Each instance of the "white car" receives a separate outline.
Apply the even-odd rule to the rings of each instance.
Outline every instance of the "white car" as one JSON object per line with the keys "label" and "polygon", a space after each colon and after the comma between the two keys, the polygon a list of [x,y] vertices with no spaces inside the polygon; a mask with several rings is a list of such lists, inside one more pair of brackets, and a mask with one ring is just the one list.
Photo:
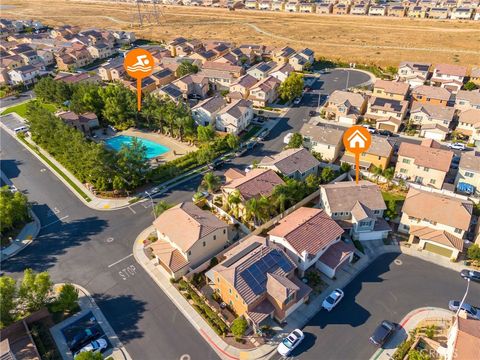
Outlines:
{"label": "white car", "polygon": [[466,148],[464,144],[460,143],[452,143],[448,144],[449,145],[447,146],[451,149],[463,151]]}
{"label": "white car", "polygon": [[107,348],[108,344],[106,340],[101,338],[98,339],[93,341],[78,351],[75,355],[76,356],[81,353],[86,352],[98,352],[103,350]]}
{"label": "white car", "polygon": [[363,127],[367,129],[369,133],[374,134],[376,131],[377,130],[369,125],[362,125]]}
{"label": "white car", "polygon": [[284,356],[288,356],[301,342],[304,338],[305,337],[303,333],[300,329],[295,329],[278,345],[277,350],[280,355]]}
{"label": "white car", "polygon": [[247,173],[252,170],[253,170],[254,166],[255,165],[250,165],[246,167],[244,171],[246,172],[244,173]]}
{"label": "white car", "polygon": [[297,98],[292,102],[296,105],[300,104],[300,103],[302,99],[303,98],[299,97]]}
{"label": "white car", "polygon": [[288,145],[293,135],[293,133],[289,133],[285,135],[283,142]]}
{"label": "white car", "polygon": [[322,308],[326,309],[327,311],[331,311],[341,300],[344,296],[344,292],[340,289],[337,288],[324,300],[322,304]]}

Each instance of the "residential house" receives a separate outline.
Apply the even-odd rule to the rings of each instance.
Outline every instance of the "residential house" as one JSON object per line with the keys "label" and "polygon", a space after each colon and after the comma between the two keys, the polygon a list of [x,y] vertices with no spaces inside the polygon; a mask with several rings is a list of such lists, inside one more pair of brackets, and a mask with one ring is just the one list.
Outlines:
{"label": "residential house", "polygon": [[274,102],[278,96],[278,89],[280,85],[280,81],[272,76],[270,76],[264,79],[263,79],[257,83],[250,89],[250,93],[248,99],[252,101],[253,105],[263,107],[270,103]]}
{"label": "residential house", "polygon": [[427,103],[422,103],[414,101],[411,108],[410,113],[410,123],[421,127],[425,125],[440,125],[448,129],[452,127],[452,123],[455,113],[455,109],[451,107],[444,107],[444,106]]}
{"label": "residential house", "polygon": [[409,84],[404,82],[393,81],[381,80],[380,79],[375,82],[373,91],[373,95],[379,98],[392,99],[401,101],[406,99],[409,89]]}
{"label": "residential house", "polygon": [[271,6],[271,10],[274,11],[283,11],[285,10],[285,6],[286,2],[283,0],[273,0]]}
{"label": "residential house", "polygon": [[168,98],[176,103],[178,103],[184,100],[184,95],[183,91],[179,87],[172,83],[170,83],[152,92],[154,95],[161,98],[166,97]]}
{"label": "residential house", "polygon": [[432,7],[428,12],[428,17],[434,19],[448,19],[450,15],[450,12],[448,8],[444,7]]}
{"label": "residential house", "polygon": [[228,202],[228,196],[233,192],[238,192],[242,201],[238,206],[238,215],[240,218],[244,218],[246,214],[245,207],[245,203],[249,200],[253,198],[257,199],[263,196],[270,197],[275,187],[279,185],[284,185],[283,181],[273,170],[256,168],[244,174],[237,173],[238,176],[225,183],[221,188],[224,202]]}
{"label": "residential house", "polygon": [[97,72],[100,77],[103,81],[118,81],[122,79],[126,73],[122,59],[115,58],[110,60],[98,68]]}
{"label": "residential house", "polygon": [[445,177],[450,168],[451,161],[453,156],[453,152],[449,150],[444,150],[438,142],[430,139],[426,139],[420,144],[415,144],[402,142],[398,151],[398,158],[395,170],[395,176],[416,183],[426,186],[430,186],[438,189],[442,188]]}
{"label": "residential house", "polygon": [[202,70],[206,70],[223,71],[229,72],[234,78],[238,78],[244,74],[245,72],[242,66],[234,65],[233,65],[229,63],[225,63],[214,61],[206,61],[202,66]]}
{"label": "residential house", "polygon": [[58,69],[64,71],[71,70],[83,67],[91,63],[93,59],[87,49],[87,47],[79,43],[74,43],[69,47],[62,47],[55,55],[55,57]]}
{"label": "residential house", "polygon": [[331,3],[318,3],[316,6],[316,13],[319,14],[331,14],[333,11],[333,4]]}
{"label": "residential house", "polygon": [[92,130],[99,127],[99,123],[98,118],[95,113],[91,112],[87,112],[80,114],[78,114],[72,111],[62,111],[56,114],[56,116],[63,120],[64,123],[78,130],[83,132],[84,134],[89,135],[92,133]]}
{"label": "residential house", "polygon": [[261,0],[259,4],[259,10],[263,10],[266,11],[272,10],[272,1],[270,0]]}
{"label": "residential house", "polygon": [[313,3],[309,2],[300,2],[299,5],[299,12],[304,13],[315,13],[316,7],[317,6]]}
{"label": "residential house", "polygon": [[475,109],[480,110],[480,90],[470,91],[464,90],[460,90],[456,95],[455,99],[455,103],[454,108],[462,112],[471,109]]}
{"label": "residential house", "polygon": [[210,125],[215,125],[215,120],[217,115],[220,110],[226,106],[226,100],[221,96],[214,96],[201,101],[196,105],[192,109],[192,116],[198,126],[199,125],[203,126]]}
{"label": "residential house", "polygon": [[370,6],[368,13],[369,16],[386,16],[388,8],[386,6],[380,5],[374,5]]}
{"label": "residential house", "polygon": [[172,84],[178,87],[182,91],[184,98],[188,98],[193,95],[201,98],[201,99],[205,98],[209,89],[209,84],[208,80],[202,72],[197,74],[192,74],[186,75],[172,82]]}
{"label": "residential house", "polygon": [[290,1],[286,3],[285,7],[285,11],[288,12],[298,12],[299,10],[299,6],[300,6],[298,2],[296,1]]}
{"label": "residential house", "polygon": [[408,107],[408,102],[403,100],[403,101],[380,98],[374,96],[369,99],[366,112],[364,118],[375,121],[377,129],[385,129],[394,132],[398,132],[401,125],[406,115]]}
{"label": "residential house", "polygon": [[364,2],[360,2],[360,3],[355,4],[351,7],[350,14],[353,15],[368,15],[369,5],[370,7],[369,3]]}
{"label": "residential house", "polygon": [[467,138],[469,142],[473,143],[477,146],[480,145],[480,109],[472,109],[461,112],[458,117],[458,124],[455,130],[460,133]]}
{"label": "residential house", "polygon": [[450,18],[453,20],[471,20],[473,15],[473,11],[475,11],[471,8],[463,7],[456,7],[451,13]]}
{"label": "residential house", "polygon": [[91,74],[87,72],[81,73],[77,73],[73,74],[64,72],[60,72],[55,76],[54,80],[59,81],[61,81],[69,84],[84,83],[99,83],[101,82],[101,78],[97,75],[95,74]]}
{"label": "residential house", "polygon": [[181,51],[179,52],[184,52],[180,49],[182,49],[182,45],[184,45],[187,41],[188,40],[182,37],[177,37],[179,38],[176,38],[167,43],[167,48],[170,52],[172,57],[174,57],[178,56],[177,51],[177,49]]}
{"label": "residential house", "polygon": [[240,93],[243,98],[248,98],[249,94],[250,94],[250,90],[258,81],[256,78],[249,74],[247,74],[237,79],[237,81],[230,86],[230,93]]}
{"label": "residential house", "polygon": [[386,239],[391,230],[388,224],[383,218],[384,211],[387,209],[379,187],[375,184],[364,180],[360,180],[357,185],[354,181],[340,182],[320,186],[320,205],[330,217],[336,221],[344,230],[349,236],[355,240],[365,241]]}
{"label": "residential house", "polygon": [[177,279],[186,274],[190,268],[194,268],[209,260],[226,246],[228,239],[228,225],[219,219],[209,211],[203,210],[191,202],[183,202],[165,211],[154,220],[153,224],[157,233],[158,240],[151,245],[152,253],[155,257],[157,261],[173,278]]}
{"label": "residential house", "polygon": [[397,74],[397,78],[401,81],[405,81],[410,85],[412,89],[418,86],[423,85],[428,78],[430,74],[429,70],[432,65],[428,63],[406,62],[402,62],[399,66]]}
{"label": "residential house", "polygon": [[12,85],[30,85],[36,82],[39,77],[43,74],[43,72],[40,67],[29,65],[25,65],[23,66],[17,67],[12,70],[8,71],[8,76]]}
{"label": "residential house", "polygon": [[295,71],[302,71],[313,64],[315,60],[314,56],[314,52],[310,49],[306,48],[294,54],[290,57],[288,61],[290,65],[294,68]]}
{"label": "residential house", "polygon": [[334,162],[338,157],[343,147],[343,130],[327,127],[308,124],[304,124],[300,130],[300,134],[304,137],[304,146],[312,152],[315,152],[321,154],[322,158],[326,161]]}
{"label": "residential house", "polygon": [[[140,85],[141,87],[141,92],[145,94],[150,93],[151,93],[157,89],[156,81],[155,80],[152,76],[148,76],[141,79]],[[127,88],[133,92],[135,92],[137,88],[137,81],[135,80],[130,80],[122,79],[119,81],[127,87]]]}
{"label": "residential house", "polygon": [[103,59],[111,56],[116,52],[115,49],[103,43],[96,43],[98,44],[88,46],[87,49],[93,59]]}
{"label": "residential house", "polygon": [[453,324],[448,333],[447,348],[445,359],[447,360],[462,359],[474,359],[477,357],[480,346],[480,321],[473,319],[465,319],[461,316],[457,316],[454,320]]}
{"label": "residential house", "polygon": [[402,210],[402,214],[398,230],[399,231],[410,235],[409,242],[413,244],[418,244],[418,248],[424,250],[432,252],[456,260],[459,254],[463,251],[464,245],[463,239],[470,226],[473,208],[473,204],[469,200],[465,200],[448,196],[440,193],[424,191],[411,187],[406,197]]}
{"label": "residential house", "polygon": [[159,68],[161,69],[155,72],[150,77],[154,79],[157,88],[168,84],[175,80],[175,76],[174,72],[167,68]]}
{"label": "residential house", "polygon": [[437,123],[425,124],[421,126],[420,131],[420,136],[425,138],[434,140],[439,141],[444,141],[450,132],[449,128],[444,126]]}
{"label": "residential house", "polygon": [[413,89],[411,94],[412,100],[425,104],[432,104],[437,105],[448,106],[452,98],[452,93],[445,88],[425,85],[421,85]]}
{"label": "residential house", "polygon": [[202,64],[208,61],[212,61],[221,56],[216,52],[216,51],[212,49],[213,50],[194,52],[192,53],[188,56],[192,59],[196,59],[200,60]]}
{"label": "residential house", "polygon": [[37,52],[38,57],[43,64],[45,66],[49,66],[54,64],[55,63],[55,59],[52,51],[48,49],[38,49]]}
{"label": "residential house", "polygon": [[277,79],[281,82],[284,82],[293,71],[295,70],[293,66],[288,63],[286,64],[278,64],[274,69],[273,68],[269,74],[269,75]]}
{"label": "residential house", "polygon": [[229,90],[231,84],[235,82],[236,78],[230,71],[226,70],[203,69],[197,74],[204,76],[207,80],[210,87],[212,91],[218,91]]}
{"label": "residential house", "polygon": [[467,184],[472,186],[474,192],[477,196],[480,195],[480,153],[473,151],[462,153],[457,174],[455,180],[455,184],[457,188],[465,186],[461,184]]}
{"label": "residential house", "polygon": [[258,4],[257,0],[246,0],[245,3],[245,8],[251,10],[255,10],[259,8],[259,2]]}
{"label": "residential house", "polygon": [[295,276],[294,272],[297,267],[290,257],[282,251],[280,247],[259,236],[252,236],[224,254],[224,260],[206,273],[215,292],[220,295],[223,301],[231,307],[238,316],[244,316],[256,331],[274,318],[281,323],[300,306],[308,300],[311,289]]}
{"label": "residential house", "polygon": [[251,67],[247,70],[247,74],[248,74],[254,77],[258,80],[261,80],[266,78],[269,77],[269,73],[274,69],[275,69],[278,64],[273,61],[269,61],[271,62],[261,62]]}
{"label": "residential house", "polygon": [[431,80],[431,83],[442,87],[448,90],[453,93],[457,93],[462,87],[467,73],[467,68],[463,66],[458,65],[444,64],[437,64],[434,68]]}
{"label": "residential house", "polygon": [[337,15],[346,15],[349,13],[350,9],[350,5],[344,4],[339,3],[334,5],[332,10],[332,14]]}
{"label": "residential house", "polygon": [[411,18],[426,18],[427,16],[428,7],[417,6],[413,6],[408,8],[407,16]]}
{"label": "residential house", "polygon": [[[373,135],[371,138],[371,144],[369,148],[364,152],[360,154],[359,163],[361,169],[369,170],[372,165],[376,167],[385,170],[389,166],[393,152],[393,147],[387,138],[381,136],[377,136]],[[348,163],[355,167],[355,154],[347,150],[346,150],[340,161]]]}
{"label": "residential house", "polygon": [[[480,67],[472,67],[470,74],[470,80],[478,86],[480,86]],[[477,11],[477,14],[480,14],[480,7]]]}
{"label": "residential house", "polygon": [[298,180],[305,180],[310,174],[317,175],[320,163],[309,151],[303,148],[293,148],[291,149],[286,149],[279,153],[265,156],[258,165],[259,168],[271,169],[278,173],[280,173],[284,176]]}
{"label": "residential house", "polygon": [[242,99],[232,100],[227,106],[219,110],[216,116],[215,124],[215,128],[219,131],[230,133],[236,135],[238,135],[247,128],[253,118],[253,113],[252,102],[248,100]]}
{"label": "residential house", "polygon": [[359,121],[366,110],[367,104],[367,100],[362,94],[339,90],[335,90],[330,96],[325,104],[323,109],[325,112],[325,117],[330,120],[334,120],[345,125],[354,125]]}
{"label": "residential house", "polygon": [[328,277],[333,278],[336,272],[342,265],[347,264],[352,261],[354,252],[354,247],[341,241],[341,235],[345,232],[324,210],[313,208],[301,207],[284,217],[273,229],[268,232],[269,240],[283,248],[290,258],[296,261],[299,276],[303,277],[309,268],[314,267],[325,273]]}
{"label": "residential house", "polygon": [[403,17],[405,16],[407,11],[407,7],[400,5],[393,5],[388,7],[388,16],[393,17]]}
{"label": "residential house", "polygon": [[293,48],[286,46],[282,48],[274,51],[273,51],[272,55],[272,59],[274,62],[281,63],[287,63],[290,57],[296,52]]}

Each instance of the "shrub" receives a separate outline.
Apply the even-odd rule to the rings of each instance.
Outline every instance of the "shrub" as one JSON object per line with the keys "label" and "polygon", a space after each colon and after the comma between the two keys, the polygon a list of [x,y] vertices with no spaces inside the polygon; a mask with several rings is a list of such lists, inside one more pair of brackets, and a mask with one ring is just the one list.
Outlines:
{"label": "shrub", "polygon": [[218,264],[219,262],[217,258],[215,257],[213,257],[210,262],[210,263],[209,267],[212,268]]}
{"label": "shrub", "polygon": [[415,339],[412,335],[410,337],[399,345],[392,357],[392,360],[403,360],[409,351],[412,346]]}
{"label": "shrub", "polygon": [[244,334],[248,327],[248,323],[246,319],[242,316],[240,316],[233,321],[231,329],[232,333],[234,334],[236,338],[241,338]]}
{"label": "shrub", "polygon": [[467,255],[468,259],[480,261],[480,246],[476,244],[473,244],[473,245],[469,247],[467,251]]}

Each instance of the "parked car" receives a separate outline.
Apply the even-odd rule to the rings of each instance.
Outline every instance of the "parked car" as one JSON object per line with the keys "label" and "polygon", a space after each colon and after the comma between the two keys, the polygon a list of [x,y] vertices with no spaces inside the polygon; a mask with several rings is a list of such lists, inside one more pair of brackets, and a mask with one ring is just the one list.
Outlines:
{"label": "parked car", "polygon": [[338,289],[333,290],[331,294],[326,298],[325,299],[322,304],[322,308],[326,309],[327,311],[331,311],[342,299],[344,296],[344,292],[340,289],[336,288]]}
{"label": "parked car", "polygon": [[280,355],[284,356],[288,356],[301,342],[304,338],[305,337],[303,333],[300,329],[295,329],[278,345],[277,350]]}
{"label": "parked car", "polygon": [[455,150],[459,150],[462,151],[466,149],[465,145],[462,143],[449,143],[447,146],[451,149]]}
{"label": "parked car", "polygon": [[378,131],[377,130],[371,126],[367,124],[363,125],[362,126],[367,129],[369,133],[374,134]]}
{"label": "parked car", "polygon": [[217,159],[213,161],[211,162],[213,163],[208,164],[208,168],[211,170],[214,170],[221,167],[226,162],[222,159]]}
{"label": "parked car", "polygon": [[389,136],[389,137],[393,136],[393,133],[391,131],[382,129],[383,130],[379,130],[378,133],[380,135],[385,136]]}
{"label": "parked car", "polygon": [[464,279],[471,279],[469,280],[480,282],[480,271],[471,270],[467,269],[465,269],[461,271],[460,274]]}
{"label": "parked car", "polygon": [[302,99],[301,97],[297,97],[293,102],[295,106],[296,105],[300,104],[300,103]]}
{"label": "parked car", "polygon": [[263,130],[258,136],[258,140],[261,141],[262,141],[269,135],[270,131],[267,129]]}
{"label": "parked car", "polygon": [[18,192],[18,190],[15,185],[11,184],[13,185],[8,185],[8,189],[11,190],[9,191],[13,193]]}
{"label": "parked car", "polygon": [[97,338],[101,335],[98,329],[94,327],[89,327],[91,328],[82,329],[82,331],[76,334],[73,338],[68,345],[68,346],[73,353],[89,342]]}
{"label": "parked car", "polygon": [[254,166],[255,165],[250,165],[246,167],[244,171],[246,172],[244,173],[247,173],[252,170],[253,170]]}
{"label": "parked car", "polygon": [[86,352],[100,352],[105,349],[107,348],[108,344],[106,340],[101,338],[96,340],[95,340],[85,346],[77,352],[75,353],[75,357],[76,356],[81,353]]}
{"label": "parked car", "polygon": [[290,140],[293,135],[293,133],[287,133],[284,138],[283,142],[285,143],[283,144],[289,144]]}
{"label": "parked car", "polygon": [[392,322],[385,320],[379,324],[370,338],[369,337],[370,342],[379,347],[383,346],[394,332],[396,327]]}
{"label": "parked car", "polygon": [[[465,311],[467,313],[467,317],[471,319],[480,320],[480,310],[477,308],[469,304],[464,302],[462,305],[461,309]],[[453,300],[449,301],[448,306],[450,310],[455,312],[459,310],[458,309],[460,305],[460,301],[456,300]]]}

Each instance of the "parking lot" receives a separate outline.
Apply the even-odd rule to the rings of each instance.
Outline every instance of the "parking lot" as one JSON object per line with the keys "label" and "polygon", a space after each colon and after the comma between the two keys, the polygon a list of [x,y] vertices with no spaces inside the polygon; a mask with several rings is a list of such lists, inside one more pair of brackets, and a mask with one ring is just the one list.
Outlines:
{"label": "parking lot", "polygon": [[[368,340],[377,325],[383,320],[389,320],[398,325],[406,314],[417,308],[430,306],[448,309],[448,300],[460,300],[465,293],[466,283],[457,272],[407,255],[386,254],[379,257],[362,272],[344,289],[345,297],[332,312],[320,311],[303,329],[306,338],[291,355],[291,359],[319,360],[334,360],[369,359],[377,350]],[[475,306],[480,306],[480,284],[472,282],[466,302]],[[277,360],[283,358],[276,353],[272,358]],[[389,348],[388,342],[384,348]]]}
{"label": "parking lot", "polygon": [[94,338],[87,341],[80,348],[90,343],[94,340],[103,339],[107,342],[107,347],[101,352],[105,352],[113,348],[108,338],[92,312],[89,312],[74,322],[61,329],[61,331],[70,350],[73,352],[77,351],[78,349],[69,347],[74,339],[78,334],[82,334],[87,329],[94,333],[99,333]]}

